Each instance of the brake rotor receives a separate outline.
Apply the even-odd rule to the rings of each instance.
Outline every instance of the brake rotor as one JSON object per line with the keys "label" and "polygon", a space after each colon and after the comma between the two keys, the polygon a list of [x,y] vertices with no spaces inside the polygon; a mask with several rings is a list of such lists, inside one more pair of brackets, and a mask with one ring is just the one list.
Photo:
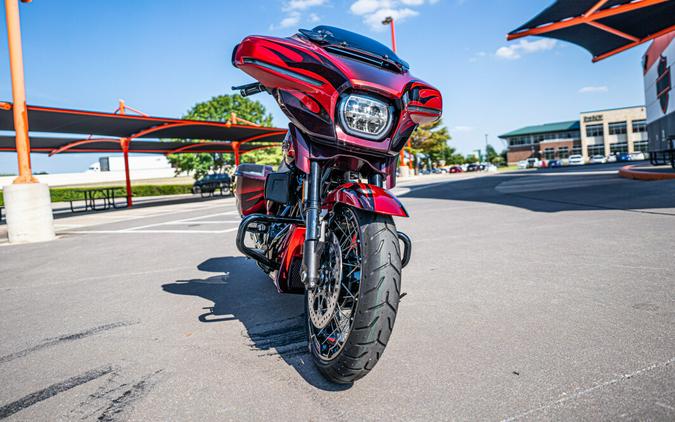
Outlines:
{"label": "brake rotor", "polygon": [[342,260],[340,244],[336,236],[332,233],[328,233],[321,265],[319,269],[319,280],[316,287],[309,290],[307,295],[308,305],[308,311],[310,320],[316,329],[321,329],[328,325],[336,310],[340,291],[342,275]]}

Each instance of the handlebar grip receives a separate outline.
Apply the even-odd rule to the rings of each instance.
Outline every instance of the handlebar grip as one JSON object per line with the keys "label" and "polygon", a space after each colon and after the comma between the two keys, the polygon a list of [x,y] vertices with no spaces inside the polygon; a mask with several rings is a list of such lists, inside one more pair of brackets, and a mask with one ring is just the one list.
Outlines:
{"label": "handlebar grip", "polygon": [[265,87],[260,83],[255,83],[240,86],[232,87],[233,90],[239,90],[241,97],[245,97],[257,94],[261,92],[265,91]]}
{"label": "handlebar grip", "polygon": [[248,87],[245,88],[240,91],[241,95],[244,97],[257,94],[265,90],[261,83],[257,83],[252,86]]}

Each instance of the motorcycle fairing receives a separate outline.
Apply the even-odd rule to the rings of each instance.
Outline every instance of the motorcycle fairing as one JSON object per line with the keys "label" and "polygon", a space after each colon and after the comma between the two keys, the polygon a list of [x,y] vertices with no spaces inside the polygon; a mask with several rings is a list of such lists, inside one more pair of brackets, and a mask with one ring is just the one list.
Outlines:
{"label": "motorcycle fairing", "polygon": [[[257,36],[248,36],[233,51],[233,64],[259,81],[272,92],[284,112],[295,125],[319,142],[330,143],[337,146],[362,150],[375,155],[396,156],[414,129],[418,124],[440,119],[443,98],[438,90],[414,77],[408,71],[400,72],[389,71],[354,59],[332,53],[300,36],[285,38]],[[337,108],[339,97],[352,92],[379,97],[395,107],[394,124],[389,133],[381,140],[370,140],[350,135],[343,131],[337,121]]]}
{"label": "motorcycle fairing", "polygon": [[327,197],[325,201],[324,208],[331,209],[337,202],[367,211],[379,214],[401,217],[409,217],[409,214],[399,200],[392,194],[384,189],[374,185],[362,183],[351,182],[342,185],[328,193]]}
{"label": "motorcycle fairing", "polygon": [[309,173],[310,162],[312,159],[322,161],[332,161],[334,165],[339,168],[344,168],[353,171],[364,171],[368,174],[379,173],[385,176],[385,185],[387,189],[392,189],[396,183],[396,162],[397,157],[375,157],[371,156],[367,158],[356,153],[348,153],[348,150],[334,146],[319,144],[315,144],[311,145],[294,124],[290,124],[286,141],[289,152],[296,167],[305,173]]}

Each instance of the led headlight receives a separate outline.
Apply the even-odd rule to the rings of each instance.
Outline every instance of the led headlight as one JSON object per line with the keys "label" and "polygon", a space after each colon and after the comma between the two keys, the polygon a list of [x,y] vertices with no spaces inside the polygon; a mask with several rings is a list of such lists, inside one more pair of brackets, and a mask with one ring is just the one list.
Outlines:
{"label": "led headlight", "polygon": [[392,122],[392,117],[391,106],[382,101],[361,95],[352,94],[342,99],[339,109],[339,116],[343,127],[349,134],[369,139],[380,139],[389,132]]}

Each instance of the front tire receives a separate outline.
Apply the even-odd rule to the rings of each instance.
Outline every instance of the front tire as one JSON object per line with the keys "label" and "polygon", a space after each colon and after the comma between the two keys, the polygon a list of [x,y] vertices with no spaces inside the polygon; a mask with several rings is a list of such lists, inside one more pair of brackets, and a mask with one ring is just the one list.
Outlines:
{"label": "front tire", "polygon": [[[320,294],[314,291],[306,292],[307,324],[309,335],[309,347],[315,363],[326,378],[334,382],[344,384],[351,383],[368,374],[376,364],[382,355],[391,335],[397,313],[400,296],[401,276],[401,264],[400,247],[396,229],[392,218],[348,207],[340,207],[334,211],[327,228],[326,247],[321,262],[325,277],[316,289],[326,289]],[[339,245],[340,257],[330,257],[331,244]],[[337,262],[342,271],[335,271],[328,266]],[[331,309],[332,299],[338,297]],[[331,276],[336,283],[330,285]],[[339,287],[339,295],[334,289]]]}

